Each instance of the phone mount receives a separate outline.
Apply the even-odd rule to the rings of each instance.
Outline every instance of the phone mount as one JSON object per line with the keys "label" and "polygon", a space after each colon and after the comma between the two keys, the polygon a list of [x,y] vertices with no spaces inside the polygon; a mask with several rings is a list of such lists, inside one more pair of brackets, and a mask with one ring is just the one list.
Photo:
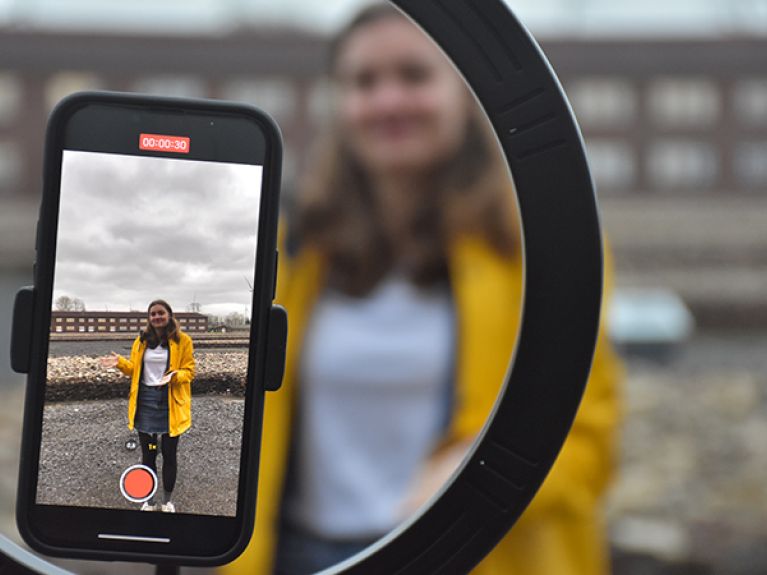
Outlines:
{"label": "phone mount", "polygon": [[17,293],[14,302],[11,337],[11,368],[18,373],[28,373],[30,366],[30,356],[32,337],[32,320],[34,309],[34,288],[30,286],[22,287]]}
{"label": "phone mount", "polygon": [[[427,574],[468,572],[498,543],[527,507],[549,471],[570,429],[588,378],[598,330],[602,283],[601,235],[594,191],[581,135],[560,84],[536,42],[502,0],[428,0],[390,0],[429,34],[461,71],[488,116],[514,177],[523,231],[525,267],[523,312],[516,349],[502,392],[478,440],[459,470],[428,509],[356,556],[328,571],[355,574]],[[14,320],[13,367],[24,366],[29,327],[22,324],[35,299],[24,289],[17,297],[17,314]]]}

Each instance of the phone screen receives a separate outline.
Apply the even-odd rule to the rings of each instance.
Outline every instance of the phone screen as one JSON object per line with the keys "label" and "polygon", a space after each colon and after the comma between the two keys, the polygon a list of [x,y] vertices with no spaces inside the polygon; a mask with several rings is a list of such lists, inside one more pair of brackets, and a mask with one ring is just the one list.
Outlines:
{"label": "phone screen", "polygon": [[45,390],[36,504],[226,516],[236,516],[243,427],[263,165],[187,158],[197,142],[181,136],[165,136],[137,131],[136,154],[63,149]]}

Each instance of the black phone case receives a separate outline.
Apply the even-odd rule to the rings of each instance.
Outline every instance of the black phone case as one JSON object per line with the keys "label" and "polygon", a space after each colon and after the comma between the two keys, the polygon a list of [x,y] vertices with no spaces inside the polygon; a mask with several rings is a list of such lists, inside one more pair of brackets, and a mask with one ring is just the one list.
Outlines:
{"label": "black phone case", "polygon": [[[43,192],[36,238],[36,260],[34,268],[34,287],[22,289],[17,296],[12,343],[12,363],[15,370],[28,373],[25,403],[16,515],[18,528],[25,541],[34,549],[47,555],[63,557],[193,565],[218,565],[231,561],[243,551],[251,537],[255,516],[259,456],[265,391],[279,387],[284,359],[285,313],[279,306],[272,306],[276,276],[276,245],[282,153],[282,140],[278,126],[268,115],[252,106],[228,102],[104,92],[82,92],[67,97],[58,104],[50,116],[46,133],[43,173]],[[154,110],[184,110],[191,114],[217,114],[245,118],[258,124],[266,141],[253,301],[246,401],[246,418],[243,429],[243,456],[238,489],[239,534],[226,551],[210,556],[180,553],[171,554],[105,550],[87,547],[66,547],[51,543],[38,535],[30,515],[34,503],[41,442],[43,406],[52,294],[53,270],[64,130],[68,121],[77,110],[92,104],[134,106]],[[194,522],[198,516],[179,516],[178,520]]]}

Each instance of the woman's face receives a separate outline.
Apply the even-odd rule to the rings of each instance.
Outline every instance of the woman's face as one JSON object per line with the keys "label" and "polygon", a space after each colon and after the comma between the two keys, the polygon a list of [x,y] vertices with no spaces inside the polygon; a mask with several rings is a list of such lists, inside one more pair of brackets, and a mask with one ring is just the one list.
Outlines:
{"label": "woman's face", "polygon": [[363,26],[352,33],[343,44],[337,59],[336,74],[339,86],[338,117],[341,131],[352,152],[365,169],[375,175],[383,176],[423,172],[449,157],[458,147],[464,136],[469,109],[470,97],[462,81],[446,58],[425,34],[403,18],[393,16]]}
{"label": "woman's face", "polygon": [[170,316],[166,308],[160,304],[155,304],[149,308],[149,320],[152,326],[156,329],[164,329],[168,324]]}

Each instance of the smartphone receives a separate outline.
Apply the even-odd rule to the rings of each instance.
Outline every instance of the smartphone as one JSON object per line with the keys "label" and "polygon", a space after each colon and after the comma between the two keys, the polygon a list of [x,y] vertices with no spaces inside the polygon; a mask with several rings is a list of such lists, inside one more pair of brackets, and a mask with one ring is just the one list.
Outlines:
{"label": "smartphone", "polygon": [[244,550],[253,528],[266,374],[269,370],[268,327],[276,273],[276,236],[282,150],[280,130],[264,112],[250,106],[231,103],[110,93],[78,93],[63,100],[52,113],[46,135],[42,205],[38,224],[25,413],[17,509],[18,530],[33,549],[54,556],[208,565],[227,563]]}

